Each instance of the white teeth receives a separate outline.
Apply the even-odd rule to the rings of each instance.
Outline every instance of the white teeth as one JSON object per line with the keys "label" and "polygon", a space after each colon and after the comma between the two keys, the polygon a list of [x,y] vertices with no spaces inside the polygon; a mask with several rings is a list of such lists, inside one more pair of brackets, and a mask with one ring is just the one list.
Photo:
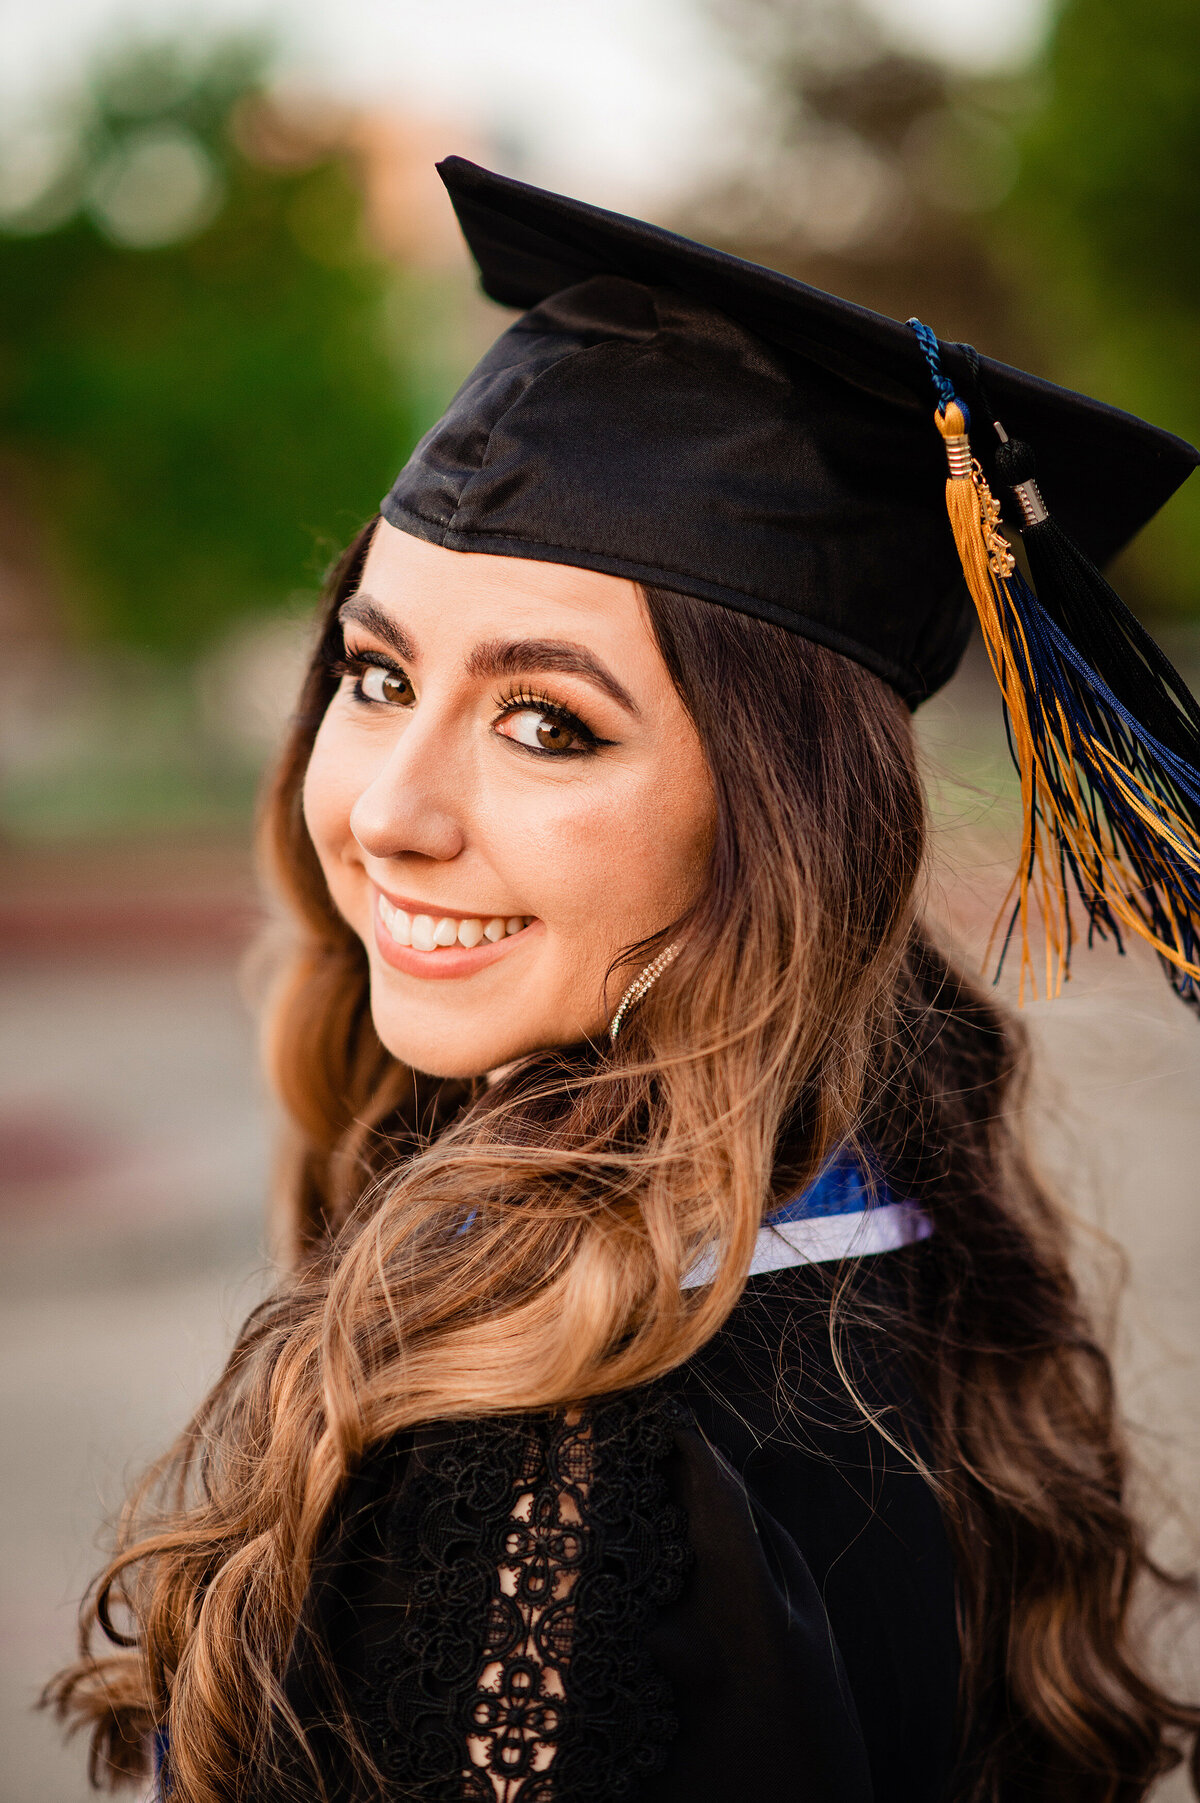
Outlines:
{"label": "white teeth", "polygon": [[379,916],[389,935],[395,943],[426,952],[457,946],[472,950],[485,941],[493,944],[522,930],[533,917],[520,916],[502,917],[437,917],[427,914],[409,915],[404,909],[396,907],[381,893],[378,898]]}
{"label": "white teeth", "polygon": [[380,917],[391,938],[397,943],[408,946],[411,942],[411,918],[404,910],[396,908],[381,894],[378,900],[378,905]]}

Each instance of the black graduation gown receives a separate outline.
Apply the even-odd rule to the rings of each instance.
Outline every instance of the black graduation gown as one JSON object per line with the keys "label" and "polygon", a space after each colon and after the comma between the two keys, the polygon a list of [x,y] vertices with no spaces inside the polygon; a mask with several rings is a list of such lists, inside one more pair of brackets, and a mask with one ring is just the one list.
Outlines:
{"label": "black graduation gown", "polygon": [[[937,1504],[925,1481],[851,1403],[828,1350],[829,1268],[797,1267],[753,1277],[724,1331],[667,1384],[598,1403],[574,1421],[536,1417],[424,1427],[373,1456],[353,1483],[315,1572],[285,1687],[322,1781],[292,1766],[289,1796],[486,1803],[768,1803],[934,1803],[946,1793],[952,1759],[958,1662],[951,1555]],[[920,1445],[920,1410],[885,1342],[860,1329],[843,1349],[868,1400]],[[858,1261],[867,1293],[886,1289],[896,1260],[923,1256],[913,1247]],[[375,1770],[374,1778],[345,1751],[347,1720]]]}

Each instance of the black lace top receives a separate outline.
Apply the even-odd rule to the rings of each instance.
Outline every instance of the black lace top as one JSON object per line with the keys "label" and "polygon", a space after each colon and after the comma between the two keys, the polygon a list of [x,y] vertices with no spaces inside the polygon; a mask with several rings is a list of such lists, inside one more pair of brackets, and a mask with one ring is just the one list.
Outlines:
{"label": "black lace top", "polygon": [[[286,1686],[317,1772],[297,1755],[257,1796],[424,1803],[709,1803],[937,1803],[950,1774],[957,1668],[952,1569],[937,1504],[923,1481],[851,1404],[827,1347],[828,1275],[810,1267],[753,1277],[726,1330],[669,1384],[594,1404],[576,1414],[429,1426],[385,1449],[356,1479],[316,1573]],[[884,1349],[859,1338],[857,1379],[897,1426],[919,1436],[918,1410]],[[885,1283],[891,1260],[922,1256],[915,1247],[869,1260],[868,1284]]]}

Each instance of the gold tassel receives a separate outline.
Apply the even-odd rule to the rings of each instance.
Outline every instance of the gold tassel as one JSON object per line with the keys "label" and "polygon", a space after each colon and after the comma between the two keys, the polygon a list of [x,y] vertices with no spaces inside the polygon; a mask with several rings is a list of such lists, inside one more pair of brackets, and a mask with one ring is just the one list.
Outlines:
{"label": "gold tassel", "polygon": [[1006,705],[1021,788],[1023,818],[1021,860],[989,942],[989,952],[1016,893],[1020,934],[1019,1000],[1023,1003],[1027,978],[1036,994],[1029,931],[1031,895],[1038,900],[1044,928],[1045,994],[1057,995],[1069,973],[1067,896],[1057,862],[1048,858],[1038,826],[1038,757],[1028,711],[1030,700],[1008,636],[1015,631],[1028,669],[1028,654],[1019,623],[1008,604],[1003,585],[1016,564],[1000,525],[1000,509],[972,452],[963,413],[954,401],[934,416],[946,447],[949,472],[946,487],[947,512],[966,581],[977,612],[991,666]]}

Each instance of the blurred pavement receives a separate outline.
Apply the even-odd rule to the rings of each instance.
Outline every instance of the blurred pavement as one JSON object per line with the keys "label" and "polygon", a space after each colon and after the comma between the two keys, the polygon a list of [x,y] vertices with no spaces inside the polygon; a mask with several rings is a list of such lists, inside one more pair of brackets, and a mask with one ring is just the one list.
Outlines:
{"label": "blurred pavement", "polygon": [[253,1021],[240,993],[238,957],[229,940],[245,872],[235,857],[224,890],[211,882],[207,913],[173,914],[169,892],[138,909],[127,899],[124,920],[111,890],[96,905],[95,936],[65,909],[54,932],[55,909],[43,895],[41,934],[10,899],[9,927],[22,942],[0,967],[0,1218],[5,1242],[0,1274],[0,1433],[6,1454],[0,1478],[0,1789],[1,1803],[83,1803],[82,1748],[62,1749],[52,1723],[30,1709],[40,1683],[71,1651],[77,1598],[99,1564],[99,1533],[133,1475],[169,1442],[219,1368],[233,1332],[261,1291],[266,1267],[260,1247],[267,1162],[267,1118],[256,1072]]}

